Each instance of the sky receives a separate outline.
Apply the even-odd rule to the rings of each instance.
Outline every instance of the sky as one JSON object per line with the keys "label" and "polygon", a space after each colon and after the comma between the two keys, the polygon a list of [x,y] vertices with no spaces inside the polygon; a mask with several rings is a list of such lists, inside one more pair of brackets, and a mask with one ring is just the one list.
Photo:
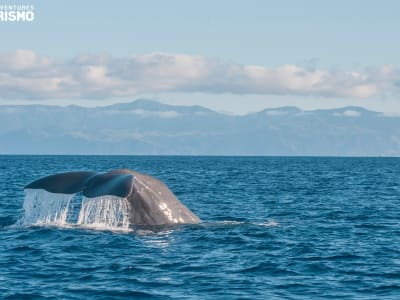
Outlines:
{"label": "sky", "polygon": [[2,1],[1,4],[33,4],[35,9],[35,20],[31,22],[0,22],[0,104],[41,103],[59,105],[74,104],[92,106],[131,101],[138,98],[149,98],[172,104],[199,105],[230,113],[241,114],[269,107],[293,105],[305,109],[329,108],[355,105],[378,111],[400,113],[400,30],[400,1],[265,1],[58,1]]}

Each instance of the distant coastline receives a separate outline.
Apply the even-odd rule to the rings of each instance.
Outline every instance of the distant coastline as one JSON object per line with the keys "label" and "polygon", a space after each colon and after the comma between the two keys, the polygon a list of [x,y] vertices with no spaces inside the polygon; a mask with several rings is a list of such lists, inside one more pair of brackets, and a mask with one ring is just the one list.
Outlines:
{"label": "distant coastline", "polygon": [[33,105],[0,105],[0,154],[93,155],[150,155],[221,156],[298,156],[393,157],[400,156],[400,116],[386,114],[352,106],[332,109],[302,110],[296,107],[288,107],[268,108],[258,112],[239,116],[221,113],[199,106],[185,106],[169,105],[150,100],[137,100],[132,102],[100,107]]}

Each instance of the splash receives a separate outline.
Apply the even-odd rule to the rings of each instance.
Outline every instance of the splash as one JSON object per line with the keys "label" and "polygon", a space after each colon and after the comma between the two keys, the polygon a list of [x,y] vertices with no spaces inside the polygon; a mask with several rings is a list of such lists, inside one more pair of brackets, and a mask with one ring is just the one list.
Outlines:
{"label": "splash", "polygon": [[101,228],[105,227],[118,228],[129,228],[128,202],[126,198],[122,198],[114,196],[100,196],[102,197],[90,198],[83,197],[82,206],[80,210],[79,216],[77,221],[78,225],[82,225],[88,227]]}
{"label": "splash", "polygon": [[57,194],[48,192],[44,190],[33,190],[27,189],[25,195],[25,200],[23,206],[25,213],[23,218],[20,223],[24,225],[59,225],[61,226],[67,224],[67,219],[69,204],[74,195],[66,194]]}
{"label": "splash", "polygon": [[38,189],[25,189],[25,198],[23,206],[24,211],[24,215],[17,225],[31,226],[29,225],[42,226],[56,226],[65,227],[78,226],[104,230],[108,230],[129,231],[129,207],[127,199],[114,196],[105,196],[93,198],[87,198],[79,194],[65,194],[53,193]]}

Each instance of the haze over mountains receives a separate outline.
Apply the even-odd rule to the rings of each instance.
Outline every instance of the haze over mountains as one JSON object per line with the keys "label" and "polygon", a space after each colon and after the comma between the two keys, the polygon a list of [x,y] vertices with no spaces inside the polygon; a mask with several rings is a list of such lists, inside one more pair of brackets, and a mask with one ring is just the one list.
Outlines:
{"label": "haze over mountains", "polygon": [[199,106],[172,106],[149,100],[138,100],[133,102],[93,108],[76,106],[14,105],[0,106],[0,154],[133,154],[156,155],[160,154],[173,155],[317,155],[348,156],[400,156],[400,117],[367,110],[359,107],[306,111],[293,107],[284,107],[269,109],[241,116],[236,116],[219,113]]}

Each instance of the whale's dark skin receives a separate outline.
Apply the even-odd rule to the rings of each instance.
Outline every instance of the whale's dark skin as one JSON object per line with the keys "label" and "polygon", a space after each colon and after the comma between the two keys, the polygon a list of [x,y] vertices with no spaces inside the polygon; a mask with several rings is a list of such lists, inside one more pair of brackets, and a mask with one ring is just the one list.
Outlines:
{"label": "whale's dark skin", "polygon": [[179,201],[166,185],[157,179],[148,175],[125,169],[118,169],[106,173],[88,172],[70,172],[51,175],[37,180],[25,186],[25,189],[42,189],[52,193],[71,194],[81,193],[88,198],[92,198],[110,195],[128,199],[129,205],[129,220],[132,225],[158,225],[181,224],[193,224],[201,221],[198,217]]}

